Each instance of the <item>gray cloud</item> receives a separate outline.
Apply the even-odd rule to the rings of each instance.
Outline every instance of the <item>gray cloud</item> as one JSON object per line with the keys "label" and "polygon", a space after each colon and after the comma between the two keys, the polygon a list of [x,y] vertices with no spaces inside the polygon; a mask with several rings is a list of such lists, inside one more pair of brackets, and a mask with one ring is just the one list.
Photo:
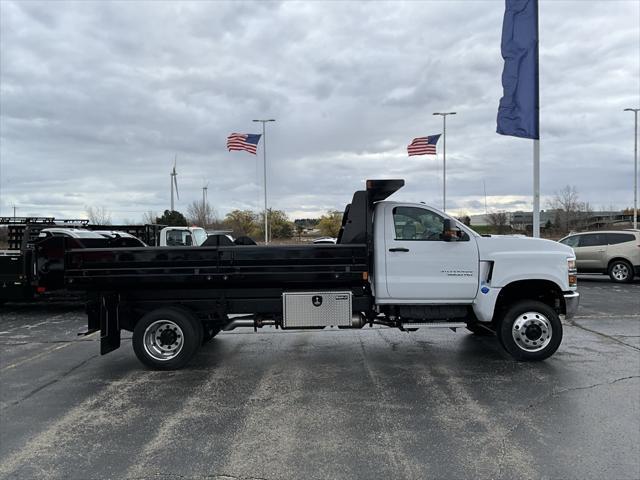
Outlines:
{"label": "gray cloud", "polygon": [[[226,136],[232,132],[259,132],[250,119],[272,117],[278,120],[267,127],[270,204],[294,215],[316,215],[328,209],[341,208],[366,178],[405,177],[408,186],[395,197],[441,205],[441,157],[406,157],[406,146],[413,137],[441,132],[441,122],[430,113],[443,109],[459,112],[448,122],[447,154],[449,207],[471,213],[484,211],[484,184],[490,209],[530,209],[531,177],[531,141],[496,135],[495,124],[502,67],[500,44],[503,1],[356,2],[0,2],[0,214],[8,214],[15,203],[19,213],[81,217],[85,205],[106,206],[116,219],[140,219],[144,211],[169,208],[168,173],[177,154],[182,210],[201,195],[201,187],[209,180],[209,199],[222,214],[233,208],[262,208],[261,156],[225,152]],[[586,2],[554,1],[540,4],[541,60],[542,199],[571,183],[590,204],[624,208],[632,203],[632,117],[622,108],[640,105],[640,3],[629,1]]]}

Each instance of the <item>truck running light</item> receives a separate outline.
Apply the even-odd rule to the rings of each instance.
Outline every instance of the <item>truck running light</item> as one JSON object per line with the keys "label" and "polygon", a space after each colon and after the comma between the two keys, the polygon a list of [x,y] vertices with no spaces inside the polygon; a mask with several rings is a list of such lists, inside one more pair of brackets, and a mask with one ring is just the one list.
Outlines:
{"label": "truck running light", "polygon": [[362,279],[366,281],[367,279],[368,281],[368,272],[362,272]]}

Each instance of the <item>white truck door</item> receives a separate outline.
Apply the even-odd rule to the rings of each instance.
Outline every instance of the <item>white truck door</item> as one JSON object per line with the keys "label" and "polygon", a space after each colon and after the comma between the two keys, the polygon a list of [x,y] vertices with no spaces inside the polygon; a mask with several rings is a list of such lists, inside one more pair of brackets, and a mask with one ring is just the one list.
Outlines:
{"label": "white truck door", "polygon": [[387,290],[392,299],[415,300],[417,304],[429,301],[469,301],[475,298],[478,286],[479,256],[475,239],[467,234],[460,241],[446,241],[442,239],[444,219],[439,213],[425,208],[413,206],[388,206],[385,210],[385,250]]}

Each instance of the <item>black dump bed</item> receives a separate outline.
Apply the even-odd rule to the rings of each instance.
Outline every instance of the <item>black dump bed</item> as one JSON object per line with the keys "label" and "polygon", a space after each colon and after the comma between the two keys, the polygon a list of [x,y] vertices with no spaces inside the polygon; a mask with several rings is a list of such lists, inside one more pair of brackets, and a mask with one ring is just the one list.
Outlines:
{"label": "black dump bed", "polygon": [[93,248],[69,251],[65,254],[65,287],[92,291],[133,291],[154,289],[197,288],[227,289],[248,288],[298,289],[351,288],[366,287],[372,267],[373,239],[373,204],[384,199],[404,185],[404,180],[367,180],[366,190],[355,192],[352,202],[346,207],[336,245],[307,245],[273,246],[241,245],[204,247]]}
{"label": "black dump bed", "polygon": [[90,249],[72,250],[66,254],[65,279],[67,288],[89,290],[125,290],[146,289],[158,286],[176,288],[185,287],[236,288],[255,287],[284,288],[352,287],[365,284],[368,272],[368,257],[366,244],[344,245],[196,247],[160,247],[108,249]]}

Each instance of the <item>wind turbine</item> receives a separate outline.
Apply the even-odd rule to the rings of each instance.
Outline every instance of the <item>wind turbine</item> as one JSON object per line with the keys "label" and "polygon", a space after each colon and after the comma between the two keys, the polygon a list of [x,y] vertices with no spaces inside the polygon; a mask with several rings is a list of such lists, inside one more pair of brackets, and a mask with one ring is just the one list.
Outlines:
{"label": "wind turbine", "polygon": [[204,187],[202,187],[203,195],[202,193],[202,198],[203,208],[206,204],[208,193],[208,181]]}
{"label": "wind turbine", "polygon": [[179,201],[179,195],[177,181],[177,174],[176,170],[177,158],[177,154],[174,159],[174,165],[172,170],[170,174],[171,198],[171,211],[174,211],[174,184],[175,186],[175,192]]}

